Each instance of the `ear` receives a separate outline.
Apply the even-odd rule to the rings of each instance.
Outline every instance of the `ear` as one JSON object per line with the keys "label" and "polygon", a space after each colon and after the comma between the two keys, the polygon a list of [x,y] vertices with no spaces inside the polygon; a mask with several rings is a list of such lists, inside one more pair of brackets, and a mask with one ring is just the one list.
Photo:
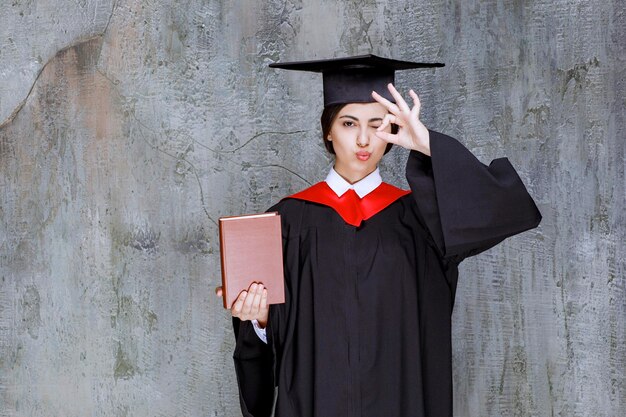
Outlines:
{"label": "ear", "polygon": [[332,137],[330,135],[327,137],[327,141],[331,142],[332,141]]}

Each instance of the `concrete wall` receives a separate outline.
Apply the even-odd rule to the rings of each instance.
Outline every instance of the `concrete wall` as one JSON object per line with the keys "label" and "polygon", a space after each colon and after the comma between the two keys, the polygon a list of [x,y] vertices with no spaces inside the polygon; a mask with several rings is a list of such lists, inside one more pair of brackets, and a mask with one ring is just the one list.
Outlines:
{"label": "concrete wall", "polygon": [[[320,84],[318,76],[268,70],[267,64],[278,60],[311,59],[371,52],[395,58],[446,62],[444,69],[400,73],[397,83],[404,92],[415,87],[423,102],[422,117],[427,126],[460,138],[483,162],[508,155],[545,216],[541,225],[463,264],[454,317],[455,415],[460,416],[626,416],[626,291],[625,60],[626,19],[623,2],[616,0],[490,1],[251,1],[29,0],[4,2],[0,10],[0,416],[239,416],[232,360],[233,339],[228,316],[212,293],[219,280],[216,219],[222,215],[262,210],[285,195],[322,179],[331,161],[319,142]],[[384,160],[383,172],[389,181],[403,186],[405,152],[396,148]]]}

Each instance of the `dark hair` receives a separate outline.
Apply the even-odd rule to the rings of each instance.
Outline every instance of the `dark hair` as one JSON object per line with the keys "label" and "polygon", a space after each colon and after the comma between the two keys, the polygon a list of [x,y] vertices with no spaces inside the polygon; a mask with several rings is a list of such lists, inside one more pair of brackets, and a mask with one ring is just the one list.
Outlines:
{"label": "dark hair", "polygon": [[[328,152],[334,155],[335,154],[332,141],[329,141],[328,138],[332,125],[342,108],[346,106],[349,103],[339,103],[341,104],[336,104],[325,107],[322,113],[321,117],[322,137],[324,145]],[[391,128],[391,132],[395,135],[398,131],[398,126],[392,123]],[[384,154],[389,152],[393,145],[390,143],[388,143],[385,150]]]}

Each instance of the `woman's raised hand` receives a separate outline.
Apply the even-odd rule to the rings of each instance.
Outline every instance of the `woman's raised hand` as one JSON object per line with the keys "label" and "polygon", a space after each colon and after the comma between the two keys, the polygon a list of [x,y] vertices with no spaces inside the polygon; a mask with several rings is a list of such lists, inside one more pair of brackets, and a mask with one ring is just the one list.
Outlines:
{"label": "woman's raised hand", "polygon": [[[262,284],[252,283],[247,291],[245,290],[241,292],[236,300],[231,307],[231,313],[233,317],[236,317],[243,321],[250,320],[257,320],[260,328],[264,328],[267,324],[269,313],[269,306],[267,303],[267,291]],[[215,292],[218,297],[222,297],[222,287],[217,287]]]}
{"label": "woman's raised hand", "polygon": [[[372,91],[372,97],[386,108],[390,112],[385,117],[382,124],[377,130],[376,135],[383,140],[390,143],[396,144],[405,148],[419,151],[430,156],[430,149],[429,134],[428,130],[419,119],[420,105],[420,101],[416,93],[411,89],[409,94],[413,100],[413,106],[411,109],[404,99],[391,83],[387,87],[397,103],[394,104],[377,93]],[[383,131],[390,123],[398,125],[399,129],[397,134],[388,133]]]}

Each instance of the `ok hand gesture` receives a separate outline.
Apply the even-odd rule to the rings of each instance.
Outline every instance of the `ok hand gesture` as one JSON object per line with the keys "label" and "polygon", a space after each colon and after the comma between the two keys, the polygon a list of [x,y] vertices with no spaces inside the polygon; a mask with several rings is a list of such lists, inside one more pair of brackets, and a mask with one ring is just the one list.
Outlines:
{"label": "ok hand gesture", "polygon": [[[386,108],[390,112],[385,117],[382,124],[377,130],[376,135],[386,142],[396,144],[405,148],[418,151],[430,156],[430,149],[429,134],[428,130],[419,119],[420,101],[416,93],[411,89],[409,94],[413,100],[413,108],[409,108],[406,102],[391,83],[387,87],[397,103],[391,102],[375,92],[372,92],[372,97]],[[383,131],[390,123],[396,124],[400,128],[397,134],[388,133]]]}

